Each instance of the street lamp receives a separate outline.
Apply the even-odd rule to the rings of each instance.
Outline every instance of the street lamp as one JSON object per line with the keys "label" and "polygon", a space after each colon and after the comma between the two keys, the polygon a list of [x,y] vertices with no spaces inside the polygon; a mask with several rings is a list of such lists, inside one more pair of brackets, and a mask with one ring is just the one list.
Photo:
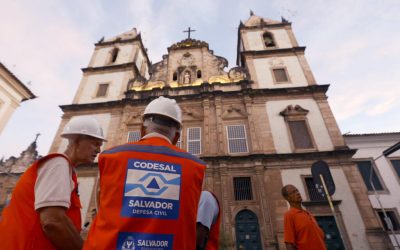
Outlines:
{"label": "street lamp", "polygon": [[[380,207],[383,213],[385,224],[386,222],[387,227],[391,232],[393,236],[396,243],[397,247],[400,247],[400,245],[395,233],[394,232],[393,226],[392,222],[388,216],[380,200],[380,197],[376,190],[376,189],[372,181],[372,174],[373,168],[372,170],[373,165],[371,163],[370,168],[369,182],[374,192],[374,195],[377,200]],[[398,142],[395,144],[383,151],[381,155],[374,159],[372,160],[375,162],[380,158],[384,156],[386,157],[400,149],[400,142]]]}

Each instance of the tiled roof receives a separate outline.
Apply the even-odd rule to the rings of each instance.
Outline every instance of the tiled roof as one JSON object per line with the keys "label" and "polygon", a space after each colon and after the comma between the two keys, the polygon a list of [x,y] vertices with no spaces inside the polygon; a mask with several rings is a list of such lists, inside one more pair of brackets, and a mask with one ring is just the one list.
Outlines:
{"label": "tiled roof", "polygon": [[400,135],[400,132],[380,132],[378,133],[365,133],[355,134],[349,133],[343,134],[344,137],[359,136],[369,136],[386,135]]}

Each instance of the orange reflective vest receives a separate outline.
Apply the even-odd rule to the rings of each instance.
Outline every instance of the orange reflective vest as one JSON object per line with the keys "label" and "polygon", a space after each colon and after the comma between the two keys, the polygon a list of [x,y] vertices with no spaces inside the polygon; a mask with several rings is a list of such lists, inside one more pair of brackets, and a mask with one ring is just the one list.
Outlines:
{"label": "orange reflective vest", "polygon": [[219,208],[218,215],[216,219],[212,224],[210,229],[209,236],[206,247],[206,250],[218,250],[219,248],[219,239],[220,227],[220,223],[221,207],[217,198],[213,193],[209,191],[214,197],[217,202]]}
{"label": "orange reflective vest", "polygon": [[196,249],[196,218],[205,168],[205,164],[198,158],[172,145],[164,139],[156,137],[139,140],[139,142],[122,145],[103,152],[99,157],[100,189],[100,201],[98,214],[93,222],[83,249],[127,249],[189,250]]}
{"label": "orange reflective vest", "polygon": [[[48,250],[56,249],[54,245],[48,240],[43,231],[41,226],[39,213],[35,210],[34,206],[35,200],[34,189],[37,176],[37,170],[44,162],[52,158],[61,156],[65,158],[69,161],[63,154],[50,154],[33,163],[20,178],[13,191],[11,200],[8,206],[4,208],[0,222],[0,249],[5,250],[16,250],[35,249]],[[65,212],[80,233],[81,228],[81,215],[80,210],[81,206],[77,190],[77,181],[76,174],[73,172],[72,178],[75,184],[75,188],[71,193],[71,207]]]}

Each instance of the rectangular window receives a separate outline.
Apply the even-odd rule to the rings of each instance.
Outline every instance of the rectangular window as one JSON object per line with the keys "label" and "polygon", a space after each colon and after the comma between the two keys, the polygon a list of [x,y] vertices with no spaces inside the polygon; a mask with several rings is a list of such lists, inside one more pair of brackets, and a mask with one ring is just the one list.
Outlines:
{"label": "rectangular window", "polygon": [[317,189],[315,185],[314,181],[312,177],[305,177],[305,181],[306,185],[310,200],[313,201],[325,201],[326,199]]}
{"label": "rectangular window", "polygon": [[103,83],[105,84],[99,84],[97,92],[96,97],[104,97],[106,96],[109,85],[108,83]]}
{"label": "rectangular window", "polygon": [[[390,221],[389,223],[391,223],[394,231],[398,231],[400,230],[400,226],[398,218],[396,215],[397,214],[393,211],[389,211],[385,210],[387,216]],[[378,213],[380,219],[383,226],[386,231],[390,231],[390,230],[386,221],[385,218],[384,214],[382,210],[379,210]]]}
{"label": "rectangular window", "polygon": [[141,133],[140,130],[135,130],[137,131],[129,131],[128,134],[127,142],[135,142],[139,141],[141,137]]}
{"label": "rectangular window", "polygon": [[374,186],[377,191],[381,191],[384,190],[383,186],[380,181],[371,161],[359,161],[358,163],[357,161],[357,166],[369,191],[373,191],[373,189],[370,180],[371,180]]}
{"label": "rectangular window", "polygon": [[235,200],[252,200],[253,198],[252,196],[251,179],[250,177],[235,177],[233,178],[234,186],[234,190]]}
{"label": "rectangular window", "polygon": [[273,73],[276,81],[278,83],[284,82],[288,82],[288,80],[289,82],[288,77],[286,73],[286,70],[284,68],[280,68],[278,69],[273,69]]}
{"label": "rectangular window", "polygon": [[297,121],[288,121],[288,124],[292,138],[295,149],[308,149],[313,148],[313,145],[305,120],[299,120]]}
{"label": "rectangular window", "polygon": [[247,153],[248,151],[247,141],[246,137],[245,126],[243,125],[228,125],[227,128],[228,143],[229,149],[229,153]]}
{"label": "rectangular window", "polygon": [[391,160],[391,163],[398,177],[400,178],[400,160]]}
{"label": "rectangular window", "polygon": [[198,155],[201,154],[201,129],[202,128],[198,127],[187,128],[187,151],[192,154],[194,155]]}

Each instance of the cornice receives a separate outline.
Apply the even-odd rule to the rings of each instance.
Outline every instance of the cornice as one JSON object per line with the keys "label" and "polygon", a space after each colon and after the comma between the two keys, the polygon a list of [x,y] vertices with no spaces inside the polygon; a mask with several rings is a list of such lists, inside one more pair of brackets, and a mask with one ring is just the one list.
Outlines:
{"label": "cornice", "polygon": [[289,26],[290,27],[292,23],[290,22],[283,22],[279,23],[275,23],[271,24],[266,23],[260,24],[256,26],[247,26],[242,23],[239,26],[239,30],[251,30],[263,28],[273,28],[284,27]]}
{"label": "cornice", "polygon": [[[302,204],[303,205],[307,207],[308,206],[329,206],[329,202],[326,200],[314,200],[312,201],[303,201]],[[333,205],[337,206],[337,205],[341,204],[342,200],[332,200]]]}
{"label": "cornice", "polygon": [[120,64],[114,65],[110,65],[98,67],[89,67],[80,69],[85,73],[90,72],[96,72],[108,70],[120,70],[132,68],[132,69],[137,67],[136,66],[134,62],[129,62],[131,63]]}
{"label": "cornice", "polygon": [[123,40],[122,39],[118,40],[118,39],[113,41],[103,42],[98,42],[94,44],[97,47],[105,47],[116,44],[123,44],[132,43],[136,41],[141,41],[140,34],[139,34],[134,38]]}
{"label": "cornice", "polygon": [[209,44],[204,41],[188,38],[186,39],[181,41],[174,44],[167,48],[168,52],[169,52],[172,50],[193,49],[194,48],[204,48],[202,47],[209,49]]}
{"label": "cornice", "polygon": [[[326,93],[330,85],[314,85],[302,87],[271,89],[252,89],[251,86],[252,82],[247,80],[242,81],[228,84],[216,83],[211,84],[206,82],[197,86],[189,86],[173,88],[169,87],[160,88],[144,91],[138,91],[130,90],[126,92],[126,97],[125,99],[106,102],[79,104],[61,105],[60,108],[64,111],[73,111],[85,109],[107,108],[128,105],[147,104],[152,100],[160,96],[166,96],[171,97],[179,101],[202,99],[207,96],[212,97],[216,97],[220,96],[225,97],[250,96],[254,97],[261,96],[275,96],[279,95],[288,96],[294,96],[307,93],[311,94],[319,92]],[[238,90],[224,91],[216,87],[226,86],[227,85],[237,85]]]}
{"label": "cornice", "polygon": [[243,55],[247,55],[246,56],[250,55],[251,56],[261,56],[272,55],[288,53],[297,53],[299,52],[304,53],[306,48],[305,46],[301,47],[285,48],[265,50],[249,51],[245,51],[239,52]]}
{"label": "cornice", "polygon": [[[24,96],[27,96],[20,101],[22,102],[31,99],[33,99],[37,97],[37,96],[34,95],[28,87],[27,87],[3,64],[0,61],[0,69],[3,69],[6,74],[16,83],[16,85],[23,89],[26,93]],[[15,85],[14,88],[16,87]]]}
{"label": "cornice", "polygon": [[312,160],[324,158],[335,157],[339,156],[351,158],[357,151],[356,149],[342,148],[343,149],[338,149],[331,151],[320,151],[310,152],[296,153],[274,154],[253,154],[237,156],[230,155],[216,156],[210,156],[198,157],[206,162],[237,162],[243,161],[266,160],[278,160],[285,161],[302,160],[300,161],[308,160]]}

